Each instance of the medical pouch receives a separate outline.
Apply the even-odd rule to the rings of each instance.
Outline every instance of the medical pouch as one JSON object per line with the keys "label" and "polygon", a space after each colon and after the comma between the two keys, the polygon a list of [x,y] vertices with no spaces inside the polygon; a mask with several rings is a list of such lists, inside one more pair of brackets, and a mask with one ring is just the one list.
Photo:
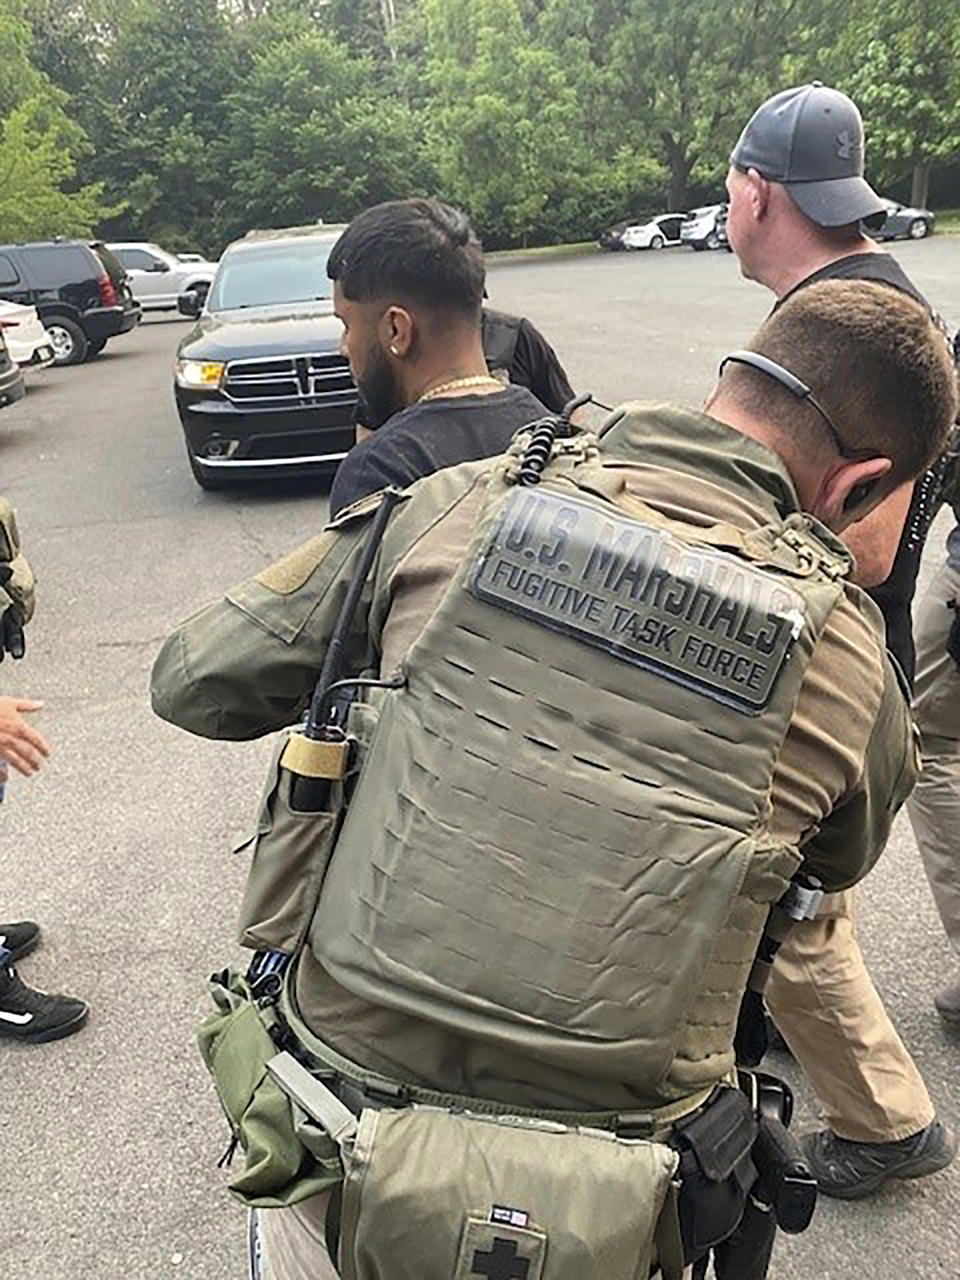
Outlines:
{"label": "medical pouch", "polygon": [[540,1120],[487,1116],[423,1107],[400,1110],[363,1110],[355,1139],[345,1144],[339,1267],[344,1280],[468,1280],[472,1277],[522,1277],[526,1280],[580,1280],[589,1275],[611,1280],[647,1280],[655,1255],[658,1221],[672,1208],[671,1185],[679,1157],[666,1146],[653,1142],[624,1140],[598,1130],[575,1129]]}

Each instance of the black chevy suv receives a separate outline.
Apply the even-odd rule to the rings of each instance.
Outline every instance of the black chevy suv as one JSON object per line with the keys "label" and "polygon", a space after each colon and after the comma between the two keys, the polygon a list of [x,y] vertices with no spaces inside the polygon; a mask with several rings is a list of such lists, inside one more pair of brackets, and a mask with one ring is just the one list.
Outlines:
{"label": "black chevy suv", "polygon": [[192,472],[200,487],[217,490],[238,479],[260,479],[301,472],[332,473],[353,443],[357,394],[346,359],[338,352],[343,327],[333,313],[332,284],[325,273],[328,256],[343,227],[320,226],[253,232],[226,248],[205,302],[192,293],[181,294],[177,304],[182,314],[200,318],[179,345],[175,366],[175,396]]}
{"label": "black chevy suv", "polygon": [[110,338],[133,329],[140,321],[141,311],[131,294],[122,265],[102,246],[69,239],[17,245],[0,245],[0,298],[36,307],[42,322],[50,334],[57,364],[76,364],[99,353]]}

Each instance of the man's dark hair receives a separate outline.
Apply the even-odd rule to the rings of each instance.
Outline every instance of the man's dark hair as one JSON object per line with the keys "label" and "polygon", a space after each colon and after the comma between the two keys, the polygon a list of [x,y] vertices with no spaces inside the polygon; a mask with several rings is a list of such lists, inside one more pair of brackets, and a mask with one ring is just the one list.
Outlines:
{"label": "man's dark hair", "polygon": [[[884,284],[862,280],[828,280],[802,288],[778,307],[748,344],[750,349],[784,366],[809,386],[813,395],[832,420],[847,449],[875,453],[893,461],[889,489],[920,474],[942,452],[957,411],[957,375],[948,343],[925,307],[910,295]],[[826,427],[809,401],[798,399],[767,376],[742,365],[730,364],[725,369],[716,394],[731,400],[753,416],[779,428],[784,435],[811,448],[832,447]]]}
{"label": "man's dark hair", "polygon": [[344,295],[352,301],[365,302],[393,299],[418,303],[431,308],[451,310],[479,319],[484,285],[484,263],[481,245],[464,213],[435,199],[420,198],[385,202],[368,209],[353,219],[332,249],[327,266],[328,277],[339,283]]}

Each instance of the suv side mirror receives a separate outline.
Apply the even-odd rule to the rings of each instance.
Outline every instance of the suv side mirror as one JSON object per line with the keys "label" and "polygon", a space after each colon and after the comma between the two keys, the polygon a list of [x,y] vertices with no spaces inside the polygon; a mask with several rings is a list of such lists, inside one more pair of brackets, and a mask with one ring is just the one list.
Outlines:
{"label": "suv side mirror", "polygon": [[194,318],[198,317],[202,308],[202,304],[203,300],[196,290],[190,290],[178,295],[177,302],[177,308],[180,313],[190,318]]}

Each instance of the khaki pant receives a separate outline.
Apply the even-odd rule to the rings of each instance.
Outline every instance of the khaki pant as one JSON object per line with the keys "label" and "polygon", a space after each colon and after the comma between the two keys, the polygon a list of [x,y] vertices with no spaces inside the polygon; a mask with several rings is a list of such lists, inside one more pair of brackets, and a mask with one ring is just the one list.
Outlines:
{"label": "khaki pant", "polygon": [[796,927],[778,954],[766,993],[768,1008],[816,1093],[828,1125],[840,1137],[859,1142],[888,1142],[914,1135],[934,1120],[934,1109],[921,1076],[896,1031],[872,983],[854,934],[852,913],[853,897],[851,891],[826,897],[820,916]]}
{"label": "khaki pant", "polygon": [[329,1258],[325,1242],[325,1222],[329,1192],[308,1199],[291,1208],[262,1210],[258,1215],[263,1251],[265,1280],[337,1280],[337,1273]]}
{"label": "khaki pant", "polygon": [[921,738],[922,774],[907,807],[923,863],[946,934],[954,949],[960,954],[960,672],[944,648],[954,614],[945,601],[960,597],[960,572],[945,565],[935,578],[920,605],[915,632],[917,648],[917,677],[914,711]]}
{"label": "khaki pant", "polygon": [[[337,1280],[337,1273],[330,1261],[325,1242],[325,1219],[329,1195],[325,1193],[309,1199],[292,1208],[259,1211],[259,1223],[263,1247],[265,1280]],[[684,1280],[692,1276],[692,1269],[684,1272]]]}

